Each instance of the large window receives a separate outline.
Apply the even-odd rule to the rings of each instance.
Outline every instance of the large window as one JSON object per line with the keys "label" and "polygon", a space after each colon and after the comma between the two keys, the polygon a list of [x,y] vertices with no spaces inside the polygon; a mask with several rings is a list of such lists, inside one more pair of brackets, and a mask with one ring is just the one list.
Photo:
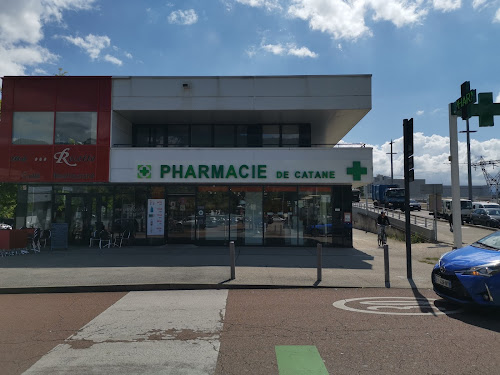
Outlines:
{"label": "large window", "polygon": [[280,126],[278,125],[264,125],[262,134],[263,138],[263,146],[266,147],[279,147],[280,145]]}
{"label": "large window", "polygon": [[214,147],[234,147],[234,142],[235,144],[234,137],[235,127],[228,125],[214,125]]}
{"label": "large window", "polygon": [[31,145],[40,144],[53,144],[54,118],[54,112],[15,112],[13,118],[13,129],[12,144],[27,144]]}
{"label": "large window", "polygon": [[138,147],[164,147],[164,138],[165,128],[161,126],[139,126],[134,128],[135,146]]}
{"label": "large window", "polygon": [[[218,147],[307,147],[311,146],[310,124],[242,124],[238,125],[206,124],[192,124],[190,125],[135,125],[133,132],[133,147]],[[164,143],[164,134],[168,134],[168,143]]]}
{"label": "large window", "polygon": [[83,145],[96,144],[97,132],[97,112],[56,112],[55,143],[58,144],[70,144]]}
{"label": "large window", "polygon": [[212,147],[212,129],[211,125],[191,125],[191,147]]}
{"label": "large window", "polygon": [[189,147],[189,125],[169,125],[168,128],[168,147]]}

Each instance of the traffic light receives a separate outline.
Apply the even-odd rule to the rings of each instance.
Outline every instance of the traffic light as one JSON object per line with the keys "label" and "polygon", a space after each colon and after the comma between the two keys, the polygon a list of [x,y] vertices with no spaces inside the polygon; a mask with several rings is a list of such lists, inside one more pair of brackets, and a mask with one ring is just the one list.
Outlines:
{"label": "traffic light", "polygon": [[414,161],[413,130],[413,118],[409,119],[410,120],[405,119],[403,120],[404,136],[404,170],[405,178],[409,178],[409,181],[414,181]]}

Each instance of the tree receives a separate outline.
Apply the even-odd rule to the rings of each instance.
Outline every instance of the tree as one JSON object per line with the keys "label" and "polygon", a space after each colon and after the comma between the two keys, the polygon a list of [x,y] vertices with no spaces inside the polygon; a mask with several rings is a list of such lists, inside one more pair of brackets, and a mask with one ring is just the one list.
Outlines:
{"label": "tree", "polygon": [[58,73],[54,74],[56,76],[65,76],[69,73],[68,72],[63,70],[63,68],[59,67],[58,69]]}
{"label": "tree", "polygon": [[17,205],[17,185],[10,183],[0,183],[0,218],[14,218],[15,214],[15,209]]}

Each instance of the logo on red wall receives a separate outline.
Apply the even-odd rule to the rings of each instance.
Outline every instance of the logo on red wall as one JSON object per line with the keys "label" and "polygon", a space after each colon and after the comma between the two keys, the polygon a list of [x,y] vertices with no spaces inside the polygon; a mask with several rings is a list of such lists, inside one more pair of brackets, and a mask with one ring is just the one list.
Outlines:
{"label": "logo on red wall", "polygon": [[93,162],[96,158],[92,155],[86,154],[88,155],[83,155],[76,157],[71,156],[69,152],[70,148],[65,148],[65,149],[61,151],[54,154],[54,160],[55,158],[57,164],[59,164],[63,163],[67,165],[72,167],[76,167],[77,166],[77,162]]}

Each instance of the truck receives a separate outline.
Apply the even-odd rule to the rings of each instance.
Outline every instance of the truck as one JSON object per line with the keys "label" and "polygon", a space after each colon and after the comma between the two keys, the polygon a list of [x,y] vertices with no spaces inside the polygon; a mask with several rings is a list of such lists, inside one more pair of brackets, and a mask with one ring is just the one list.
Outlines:
{"label": "truck", "polygon": [[375,207],[384,207],[392,209],[400,209],[404,210],[405,198],[405,189],[401,188],[397,185],[372,185],[372,197],[373,203]]}
{"label": "truck", "polygon": [[[469,223],[471,219],[472,205],[471,200],[467,199],[460,199],[461,211],[461,218],[462,222],[465,222]],[[452,198],[443,198],[441,205],[441,210],[437,212],[437,217],[447,219],[452,215]]]}
{"label": "truck", "polygon": [[358,189],[352,189],[352,202],[360,202],[360,190]]}

